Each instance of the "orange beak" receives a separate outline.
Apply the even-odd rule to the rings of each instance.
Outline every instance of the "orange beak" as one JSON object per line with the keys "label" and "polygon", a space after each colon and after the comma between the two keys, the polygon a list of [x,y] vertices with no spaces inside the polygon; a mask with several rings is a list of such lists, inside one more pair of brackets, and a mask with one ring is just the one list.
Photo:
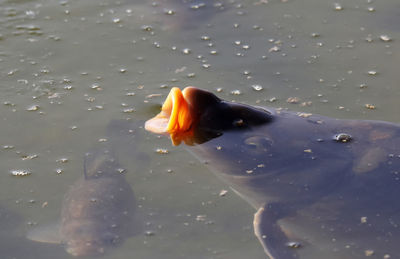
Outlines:
{"label": "orange beak", "polygon": [[172,88],[163,105],[160,113],[145,123],[145,129],[151,132],[159,134],[163,134],[168,133],[170,134],[173,145],[179,145],[182,140],[187,144],[193,144],[190,138],[193,134],[193,130],[192,128],[194,120],[194,114],[193,109],[188,101],[188,99],[186,95],[190,87],[184,89],[183,93],[178,87]]}

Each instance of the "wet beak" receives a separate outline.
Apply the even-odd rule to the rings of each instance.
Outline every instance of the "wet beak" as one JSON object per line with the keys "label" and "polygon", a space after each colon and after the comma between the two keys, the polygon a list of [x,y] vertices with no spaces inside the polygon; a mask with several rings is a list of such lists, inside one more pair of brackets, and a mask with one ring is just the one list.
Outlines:
{"label": "wet beak", "polygon": [[188,99],[188,95],[190,95],[191,88],[189,87],[184,89],[183,93],[178,87],[172,88],[161,109],[160,113],[145,123],[145,129],[151,132],[159,134],[170,134],[173,145],[179,145],[182,140],[187,144],[192,144],[188,137],[192,135],[192,128],[194,120],[194,114],[193,109]]}

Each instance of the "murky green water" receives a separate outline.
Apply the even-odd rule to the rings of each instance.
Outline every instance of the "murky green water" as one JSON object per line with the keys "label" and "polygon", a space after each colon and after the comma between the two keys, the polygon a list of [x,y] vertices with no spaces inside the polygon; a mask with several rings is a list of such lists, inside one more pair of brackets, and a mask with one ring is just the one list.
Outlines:
{"label": "murky green water", "polygon": [[[156,113],[171,87],[193,85],[217,92],[220,97],[256,105],[267,105],[343,118],[376,119],[400,123],[400,76],[398,72],[400,61],[400,5],[397,0],[377,1],[358,0],[350,1],[313,0],[299,1],[206,1],[206,6],[195,9],[175,2],[139,1],[60,1],[44,0],[32,1],[4,1],[0,2],[0,146],[0,220],[0,252],[2,258],[70,258],[61,246],[33,242],[25,239],[26,233],[35,226],[55,221],[59,215],[63,195],[83,172],[83,156],[94,146],[109,142],[106,129],[110,121],[128,119],[142,122]],[[173,148],[167,138],[158,138],[139,129],[141,137],[136,144],[150,156],[150,165],[143,168],[141,161],[130,156],[129,147],[120,147],[119,160],[127,170],[126,177],[135,192],[147,234],[132,237],[121,246],[106,254],[103,258],[263,258],[264,254],[252,231],[252,208],[229,190],[225,197],[219,197],[220,190],[229,189],[181,147]],[[16,178],[9,173],[14,170],[26,170],[32,174]],[[169,149],[169,154],[156,153],[157,148]]]}

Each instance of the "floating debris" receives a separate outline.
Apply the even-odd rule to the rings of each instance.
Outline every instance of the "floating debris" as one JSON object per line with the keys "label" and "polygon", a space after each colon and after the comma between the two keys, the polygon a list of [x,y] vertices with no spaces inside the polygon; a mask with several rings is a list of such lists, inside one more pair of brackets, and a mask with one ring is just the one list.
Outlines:
{"label": "floating debris", "polygon": [[164,14],[171,15],[173,15],[177,12],[175,10],[171,9],[164,9]]}
{"label": "floating debris", "polygon": [[65,171],[61,168],[58,168],[55,170],[56,174],[61,174]]}
{"label": "floating debris", "polygon": [[113,23],[120,23],[121,21],[121,19],[119,18],[113,18],[112,22],[113,20]]}
{"label": "floating debris", "polygon": [[298,116],[303,118],[307,118],[313,115],[311,114],[313,113],[305,113],[301,112],[297,114]]}
{"label": "floating debris", "polygon": [[176,75],[178,73],[184,72],[187,68],[188,67],[184,66],[180,68],[177,68],[175,71]]}
{"label": "floating debris", "polygon": [[228,190],[221,190],[219,194],[220,198],[221,197],[227,196],[226,195],[228,192]]}
{"label": "floating debris", "polygon": [[22,156],[22,160],[31,160],[38,157],[38,155],[37,154],[34,154],[30,155],[24,155]]}
{"label": "floating debris", "polygon": [[312,101],[308,101],[306,102],[302,102],[300,105],[301,107],[310,106],[312,105]]}
{"label": "floating debris", "polygon": [[204,3],[200,3],[196,4],[192,4],[190,7],[191,9],[196,10],[206,6],[206,4]]}
{"label": "floating debris", "polygon": [[70,160],[67,158],[59,158],[61,159],[57,159],[56,162],[61,163],[66,163]]}
{"label": "floating debris", "polygon": [[9,101],[5,101],[2,103],[6,106],[14,107],[15,105],[15,104]]}
{"label": "floating debris", "polygon": [[38,105],[33,105],[25,109],[28,111],[35,111],[39,110],[40,106]]}
{"label": "floating debris", "polygon": [[277,46],[273,46],[275,47],[270,48],[268,52],[279,52],[281,49]]}
{"label": "floating debris", "polygon": [[263,90],[263,87],[261,85],[253,85],[251,86],[255,91],[259,91]]}
{"label": "floating debris", "polygon": [[125,108],[124,110],[123,108],[123,113],[131,113],[135,112],[135,109],[133,108]]}
{"label": "floating debris", "polygon": [[343,6],[342,5],[338,3],[334,3],[334,8],[336,11],[340,11],[343,10]]}
{"label": "floating debris", "polygon": [[92,84],[90,88],[94,90],[100,90],[98,91],[102,90],[102,89],[99,84],[95,83],[93,84]]}
{"label": "floating debris", "polygon": [[145,235],[148,236],[154,236],[156,233],[154,231],[148,230],[149,231],[145,231]]}
{"label": "floating debris", "polygon": [[374,250],[372,250],[369,249],[364,251],[365,252],[365,256],[370,256],[374,255]]}
{"label": "floating debris", "polygon": [[161,94],[150,94],[144,97],[147,99],[149,99],[157,97],[161,97],[163,95]]}
{"label": "floating debris", "polygon": [[191,53],[191,49],[187,48],[184,48],[182,51],[183,54],[190,54]]}
{"label": "floating debris", "polygon": [[373,110],[376,109],[376,106],[371,104],[365,104],[365,108]]}
{"label": "floating debris", "polygon": [[158,148],[156,149],[156,153],[163,154],[168,154],[169,153],[168,149]]}
{"label": "floating debris", "polygon": [[290,97],[285,101],[288,103],[295,104],[299,103],[300,99],[301,98],[295,97]]}
{"label": "floating debris", "polygon": [[393,41],[392,40],[392,38],[390,36],[386,35],[380,35],[380,39],[385,42]]}
{"label": "floating debris", "polygon": [[204,222],[206,219],[206,215],[197,215],[196,217],[196,221]]}
{"label": "floating debris", "polygon": [[292,242],[287,242],[286,245],[287,246],[291,248],[299,248],[301,247],[301,243],[300,242],[290,241]]}
{"label": "floating debris", "polygon": [[241,91],[239,90],[232,90],[230,93],[233,95],[241,95]]}
{"label": "floating debris", "polygon": [[352,140],[352,136],[350,134],[344,133],[340,133],[334,136],[334,140],[338,142],[345,143],[350,142]]}
{"label": "floating debris", "polygon": [[153,27],[150,25],[144,25],[140,28],[144,31],[149,32],[153,31]]}
{"label": "floating debris", "polygon": [[122,168],[117,168],[116,171],[121,174],[122,174],[126,172],[126,169]]}
{"label": "floating debris", "polygon": [[313,33],[311,33],[311,37],[316,38],[320,36],[320,34],[315,32]]}
{"label": "floating debris", "polygon": [[367,217],[361,217],[360,222],[363,223],[367,223]]}
{"label": "floating debris", "polygon": [[10,173],[13,176],[21,177],[30,175],[31,173],[30,171],[26,170],[11,170]]}

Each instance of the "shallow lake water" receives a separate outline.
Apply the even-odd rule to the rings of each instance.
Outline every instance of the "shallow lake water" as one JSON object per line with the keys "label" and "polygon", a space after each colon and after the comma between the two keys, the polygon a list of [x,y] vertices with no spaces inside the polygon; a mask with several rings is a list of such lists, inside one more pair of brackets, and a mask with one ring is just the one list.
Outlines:
{"label": "shallow lake water", "polygon": [[[212,91],[222,98],[254,105],[279,107],[340,118],[373,119],[400,123],[400,73],[400,3],[396,0],[379,1],[365,0],[340,1],[332,0],[266,0],[241,0],[202,1],[183,3],[178,0],[133,1],[89,0],[84,1],[22,0],[0,0],[0,220],[0,258],[71,258],[61,246],[30,241],[24,237],[33,228],[58,219],[64,194],[83,173],[83,155],[94,147],[105,145],[112,141],[117,150],[119,163],[126,169],[125,177],[135,192],[140,218],[143,222],[143,233],[129,238],[120,246],[106,253],[102,258],[266,258],[252,230],[253,208],[235,194],[181,146],[173,147],[167,137],[158,137],[142,130],[143,122],[158,112],[171,87],[192,85]],[[110,137],[110,121],[134,121],[138,134],[132,148],[123,136]],[[136,155],[138,150],[147,155],[148,161]],[[14,176],[13,172],[26,172],[27,176]],[[227,195],[219,196],[222,190],[228,190]]]}

